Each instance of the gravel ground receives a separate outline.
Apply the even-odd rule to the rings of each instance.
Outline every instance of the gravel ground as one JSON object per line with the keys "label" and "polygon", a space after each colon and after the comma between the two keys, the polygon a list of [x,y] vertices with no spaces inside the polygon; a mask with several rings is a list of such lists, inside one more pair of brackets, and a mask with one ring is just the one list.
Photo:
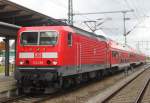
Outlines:
{"label": "gravel ground", "polygon": [[[107,102],[109,103],[134,103],[134,102],[137,97],[137,96],[139,93],[141,89],[144,85],[146,81],[148,76],[150,76],[150,69],[147,70],[139,76],[139,77],[134,80],[128,85],[124,88],[112,98],[110,98],[112,99]],[[150,103],[149,101],[148,103]]]}
{"label": "gravel ground", "polygon": [[149,84],[145,94],[142,100],[142,103],[150,103],[150,84]]}

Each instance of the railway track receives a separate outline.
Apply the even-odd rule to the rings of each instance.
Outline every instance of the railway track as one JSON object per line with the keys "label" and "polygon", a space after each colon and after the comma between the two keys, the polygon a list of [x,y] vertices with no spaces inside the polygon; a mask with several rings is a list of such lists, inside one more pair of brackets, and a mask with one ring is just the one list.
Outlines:
{"label": "railway track", "polygon": [[[150,69],[147,69],[138,76],[131,81],[126,84],[120,89],[117,90],[119,91],[117,91],[112,95],[103,101],[103,103],[150,103],[150,98],[149,96],[149,100],[148,97],[149,95],[150,97],[150,93],[148,93],[147,90],[149,90],[146,88],[149,88],[150,90]],[[147,95],[147,98],[146,100],[145,99],[145,95]],[[145,101],[146,101],[147,102],[143,102]],[[147,94],[145,93],[147,92]]]}
{"label": "railway track", "polygon": [[[148,87],[149,85],[150,87],[149,83],[150,85],[150,76],[147,81],[146,79],[146,81],[144,85],[141,90],[141,91],[137,97],[134,103],[141,103],[145,94]],[[150,101],[149,100],[149,102],[150,102]]]}
{"label": "railway track", "polygon": [[67,90],[62,90],[58,91],[53,94],[45,95],[41,95],[29,96],[25,95],[9,98],[2,98],[0,99],[0,103],[43,103],[43,102],[51,99],[57,97],[70,93],[78,89],[79,88],[81,88],[90,84],[82,84],[84,85],[79,86],[81,85],[74,87],[76,88],[70,88]]}
{"label": "railway track", "polygon": [[25,95],[21,95],[23,96],[10,97],[8,98],[6,97],[0,98],[0,103],[7,103],[15,101],[25,97]]}
{"label": "railway track", "polygon": [[49,98],[53,96],[47,96],[43,95],[39,96],[29,96],[23,95],[25,96],[19,96],[11,98],[3,98],[0,102],[1,103],[37,103],[43,101],[47,98],[51,99]]}
{"label": "railway track", "polygon": [[149,84],[148,84],[145,92],[141,102],[144,103],[150,103],[150,82],[149,80]]}
{"label": "railway track", "polygon": [[3,98],[0,102],[1,103],[43,103],[43,102],[51,99],[56,98],[60,96],[68,94],[76,90],[85,86],[90,85],[88,84],[82,84],[84,85],[79,86],[81,85],[74,87],[76,88],[70,88],[67,90],[62,90],[58,91],[53,94],[45,95],[40,95],[30,96],[22,95],[24,96],[19,96],[11,98]]}
{"label": "railway track", "polygon": [[[62,90],[51,95],[34,96],[25,96],[13,98],[8,100],[3,100],[5,101],[1,102],[0,103],[44,103],[42,102],[47,103],[81,103],[86,102],[88,98],[95,95],[101,91],[113,85],[118,81],[124,78],[124,73],[119,73],[121,74],[114,75],[106,78],[100,81],[97,81],[84,84],[68,90],[63,90],[62,92]],[[139,68],[139,70],[144,66],[140,67],[136,68],[137,71],[138,69]],[[129,73],[132,74],[132,73],[133,72]]]}

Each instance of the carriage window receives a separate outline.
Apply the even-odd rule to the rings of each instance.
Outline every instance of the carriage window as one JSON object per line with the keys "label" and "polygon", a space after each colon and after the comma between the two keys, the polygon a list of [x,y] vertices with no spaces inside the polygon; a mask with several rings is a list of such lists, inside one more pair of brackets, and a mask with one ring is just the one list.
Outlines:
{"label": "carriage window", "polygon": [[130,54],[129,57],[134,57],[134,54]]}
{"label": "carriage window", "polygon": [[55,45],[57,42],[58,35],[57,32],[51,31],[48,31],[44,32],[40,32],[40,45]]}
{"label": "carriage window", "polygon": [[71,46],[72,46],[72,33],[70,31],[68,34],[68,45]]}
{"label": "carriage window", "polygon": [[38,43],[38,32],[23,32],[21,36],[21,44],[24,45],[37,45]]}
{"label": "carriage window", "polygon": [[119,53],[116,51],[112,51],[112,56],[115,57],[119,56]]}

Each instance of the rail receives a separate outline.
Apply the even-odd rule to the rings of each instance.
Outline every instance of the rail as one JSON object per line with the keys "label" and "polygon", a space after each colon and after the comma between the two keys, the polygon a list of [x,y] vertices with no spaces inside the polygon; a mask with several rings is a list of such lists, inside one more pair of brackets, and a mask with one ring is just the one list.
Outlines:
{"label": "rail", "polygon": [[112,87],[108,88],[104,91],[103,91],[99,94],[91,98],[86,102],[89,103],[106,103],[120,91],[134,80],[146,70],[150,68],[150,65],[148,64],[144,66],[143,69],[141,69],[128,77],[125,78],[114,85]]}
{"label": "rail", "polygon": [[[138,77],[146,70],[150,67],[150,65],[148,65],[144,68],[146,69],[140,73],[128,82],[122,86],[122,87],[118,89],[112,94],[102,101],[102,103],[107,103],[107,101],[108,101],[118,93],[129,84]],[[144,86],[141,90],[134,103],[141,103],[141,101],[143,97],[143,96],[145,93],[147,87],[150,81],[150,77],[146,82]]]}
{"label": "rail", "polygon": [[141,91],[137,97],[134,103],[141,103],[142,100],[146,90],[150,82],[150,77],[146,82],[141,90]]}

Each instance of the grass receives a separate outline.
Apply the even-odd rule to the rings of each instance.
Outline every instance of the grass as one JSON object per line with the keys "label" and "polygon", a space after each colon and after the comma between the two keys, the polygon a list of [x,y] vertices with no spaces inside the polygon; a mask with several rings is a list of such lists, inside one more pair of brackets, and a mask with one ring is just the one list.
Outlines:
{"label": "grass", "polygon": [[[0,66],[0,73],[4,73],[5,71],[5,67],[1,65]],[[10,72],[13,72],[14,71],[14,67],[15,66],[11,65],[10,65],[9,69],[10,67]]]}
{"label": "grass", "polygon": [[4,73],[4,66],[0,66],[0,73]]}

